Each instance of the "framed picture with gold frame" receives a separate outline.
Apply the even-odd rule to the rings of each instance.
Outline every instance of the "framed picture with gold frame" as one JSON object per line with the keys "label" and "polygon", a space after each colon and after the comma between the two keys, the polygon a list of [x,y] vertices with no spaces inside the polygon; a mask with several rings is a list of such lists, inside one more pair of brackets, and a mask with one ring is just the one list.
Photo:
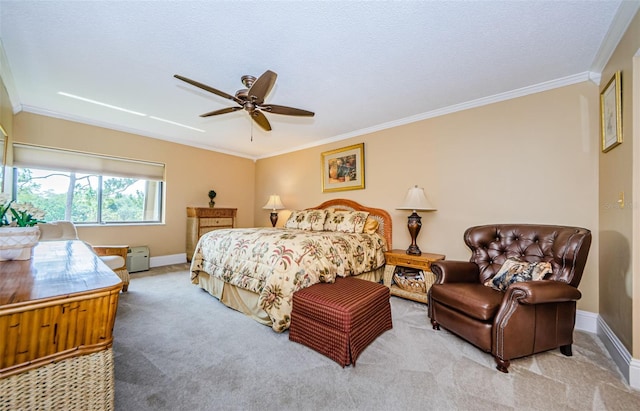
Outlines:
{"label": "framed picture with gold frame", "polygon": [[365,189],[364,143],[358,144],[342,148],[321,153],[322,179],[322,188],[323,192],[331,192],[349,190]]}
{"label": "framed picture with gold frame", "polygon": [[622,132],[621,97],[621,72],[617,71],[600,94],[601,133],[602,143],[602,151],[606,152],[622,143],[623,139]]}

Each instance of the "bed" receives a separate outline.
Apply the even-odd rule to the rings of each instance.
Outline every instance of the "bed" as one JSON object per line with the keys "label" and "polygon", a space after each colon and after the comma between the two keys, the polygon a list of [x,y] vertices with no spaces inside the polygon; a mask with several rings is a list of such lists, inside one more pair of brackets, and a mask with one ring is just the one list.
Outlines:
{"label": "bed", "polygon": [[392,224],[390,215],[383,209],[367,207],[347,199],[333,199],[306,210],[294,210],[282,228],[240,228],[211,231],[203,235],[198,242],[191,263],[191,282],[209,293],[227,306],[243,313],[263,324],[271,326],[274,331],[281,332],[289,328],[293,292],[320,282],[334,282],[337,276],[351,276],[376,282],[382,279],[384,271],[384,251],[391,249]]}

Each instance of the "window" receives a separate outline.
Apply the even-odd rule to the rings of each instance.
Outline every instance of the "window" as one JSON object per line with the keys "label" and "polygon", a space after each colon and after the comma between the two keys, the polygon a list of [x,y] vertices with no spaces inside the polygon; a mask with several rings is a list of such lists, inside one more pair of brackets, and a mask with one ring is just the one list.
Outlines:
{"label": "window", "polygon": [[162,221],[162,208],[164,165],[39,147],[15,144],[14,149],[14,161],[13,186],[14,198],[19,202],[27,202],[46,211],[45,221],[69,220],[79,224],[155,223]]}

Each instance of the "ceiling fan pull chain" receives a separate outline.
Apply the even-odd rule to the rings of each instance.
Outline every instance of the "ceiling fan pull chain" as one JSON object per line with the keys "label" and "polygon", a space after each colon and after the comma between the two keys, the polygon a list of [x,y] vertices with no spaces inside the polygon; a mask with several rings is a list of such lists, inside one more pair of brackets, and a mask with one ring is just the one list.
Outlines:
{"label": "ceiling fan pull chain", "polygon": [[251,121],[251,142],[253,142],[253,121]]}

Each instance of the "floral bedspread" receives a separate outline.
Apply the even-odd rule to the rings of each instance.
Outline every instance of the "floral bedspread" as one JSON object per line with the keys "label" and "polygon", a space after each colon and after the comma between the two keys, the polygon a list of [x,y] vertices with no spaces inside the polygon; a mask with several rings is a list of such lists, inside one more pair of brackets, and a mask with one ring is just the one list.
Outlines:
{"label": "floral bedspread", "polygon": [[291,229],[265,228],[248,228],[244,229],[227,229],[212,231],[202,236],[197,245],[191,264],[191,282],[198,285],[198,272],[203,271],[226,282],[259,294],[259,305],[271,317],[273,330],[281,332],[289,327],[293,293],[298,290],[320,282],[332,283],[337,276],[357,275],[381,267],[384,263],[385,240],[378,234],[361,234],[327,231],[307,231]]}

